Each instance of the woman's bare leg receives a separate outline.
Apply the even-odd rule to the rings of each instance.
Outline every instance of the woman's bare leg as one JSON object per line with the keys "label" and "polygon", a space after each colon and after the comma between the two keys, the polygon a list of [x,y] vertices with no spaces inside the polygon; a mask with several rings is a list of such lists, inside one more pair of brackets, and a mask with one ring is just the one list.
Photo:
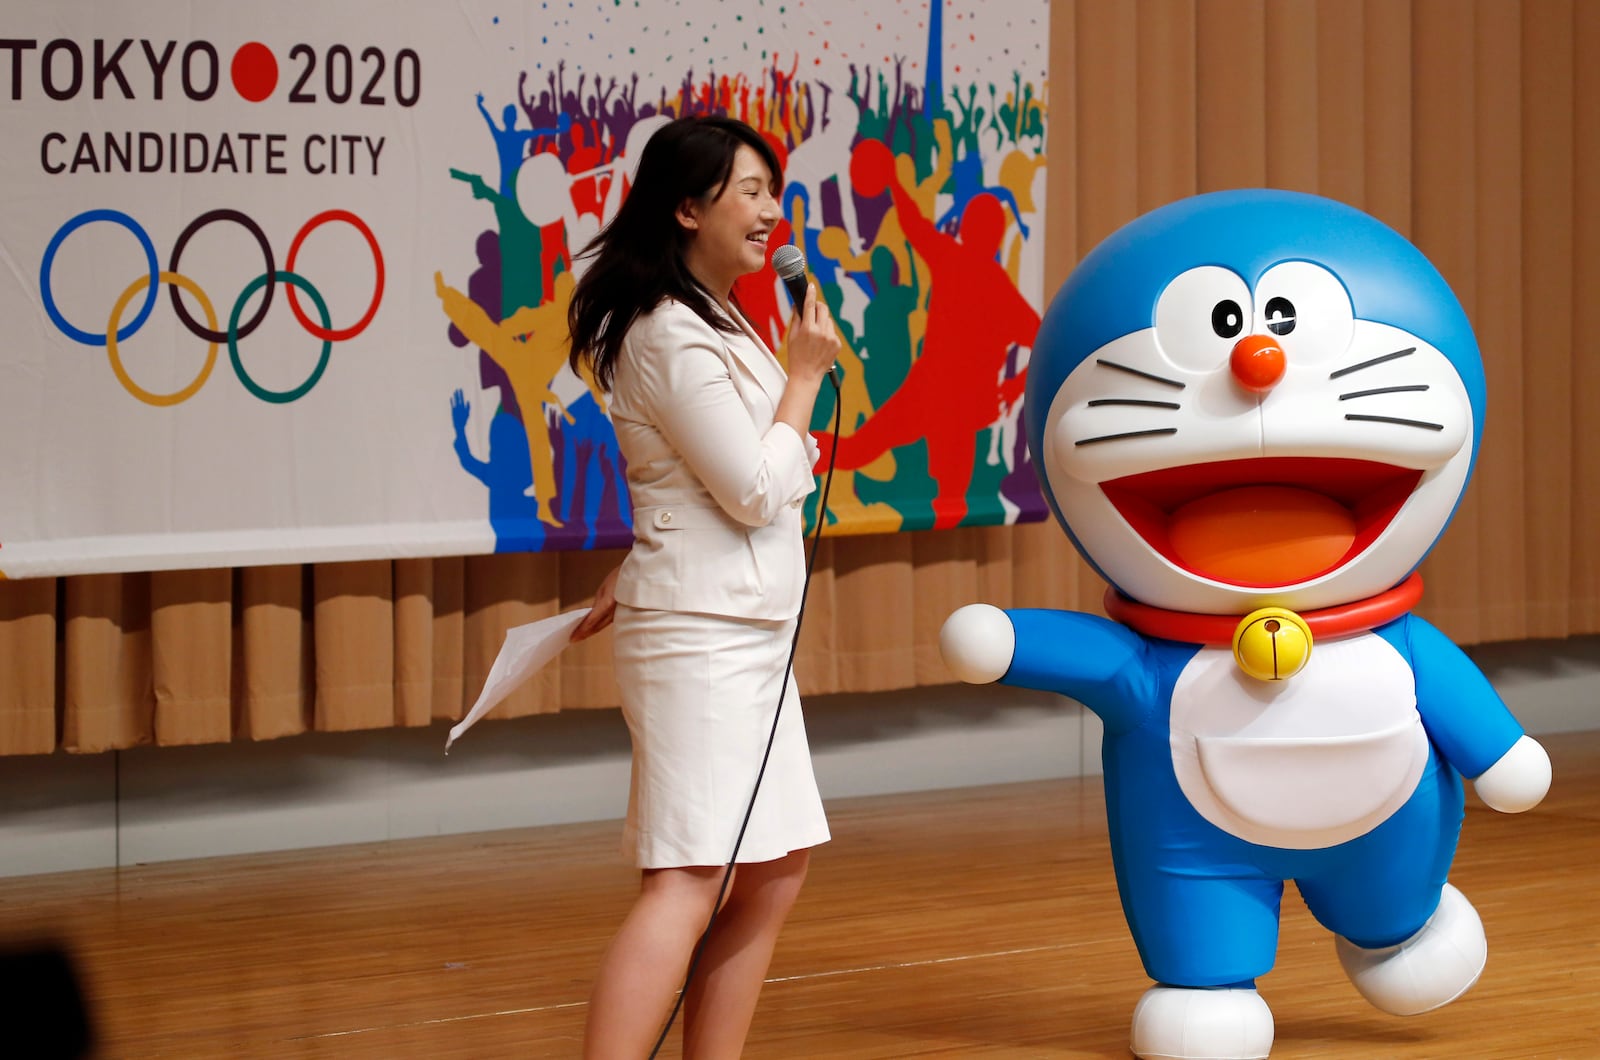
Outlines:
{"label": "woman's bare leg", "polygon": [[[588,1060],[644,1060],[657,1039],[684,978],[693,949],[704,930],[723,880],[725,866],[645,870],[640,894],[602,958],[591,997],[586,1025],[583,1056]],[[743,867],[736,871],[734,887],[744,877]]]}
{"label": "woman's bare leg", "polygon": [[799,894],[809,863],[809,850],[798,850],[776,861],[740,864],[728,897],[717,918],[688,990],[684,1011],[684,1060],[737,1060],[741,1052],[780,931]]}

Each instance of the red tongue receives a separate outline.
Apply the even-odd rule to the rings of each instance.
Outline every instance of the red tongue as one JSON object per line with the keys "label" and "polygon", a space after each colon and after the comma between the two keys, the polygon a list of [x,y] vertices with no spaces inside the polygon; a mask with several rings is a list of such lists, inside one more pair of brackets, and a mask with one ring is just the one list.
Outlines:
{"label": "red tongue", "polygon": [[1281,585],[1302,582],[1333,568],[1347,555],[1358,534],[1354,517],[1346,508],[1317,492],[1286,486],[1246,486],[1204,496],[1180,506],[1169,515],[1167,529],[1175,558],[1194,572],[1222,581],[1248,585]]}

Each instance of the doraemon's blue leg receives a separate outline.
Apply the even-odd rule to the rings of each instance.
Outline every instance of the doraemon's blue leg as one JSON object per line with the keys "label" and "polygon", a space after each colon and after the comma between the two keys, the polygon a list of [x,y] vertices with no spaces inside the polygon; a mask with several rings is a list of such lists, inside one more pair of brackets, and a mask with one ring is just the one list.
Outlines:
{"label": "doraemon's blue leg", "polygon": [[1365,948],[1395,945],[1414,934],[1433,913],[1453,861],[1463,813],[1462,786],[1453,771],[1440,767],[1434,758],[1412,796],[1391,818],[1369,833],[1318,855],[1312,854],[1314,869],[1297,874],[1296,882],[1311,912],[1323,926]]}
{"label": "doraemon's blue leg", "polygon": [[1268,1055],[1274,1034],[1271,1012],[1255,990],[1253,980],[1272,969],[1277,943],[1282,881],[1258,876],[1224,876],[1197,864],[1136,873],[1119,872],[1126,916],[1148,974],[1159,983],[1144,994],[1135,1010],[1130,1043],[1136,1056],[1151,1058],[1223,1057],[1254,1060]]}
{"label": "doraemon's blue leg", "polygon": [[1282,882],[1277,879],[1203,876],[1188,866],[1180,871],[1162,870],[1124,881],[1124,910],[1147,974],[1158,982],[1187,987],[1214,987],[1248,982],[1272,970],[1277,946]]}
{"label": "doraemon's blue leg", "polygon": [[1434,1009],[1457,998],[1477,980],[1487,956],[1481,921],[1467,899],[1446,881],[1456,848],[1464,810],[1460,777],[1434,761],[1410,801],[1393,817],[1367,835],[1335,849],[1326,867],[1296,880],[1312,914],[1338,936],[1339,959],[1359,991],[1376,1007],[1396,1015],[1410,1015]]}

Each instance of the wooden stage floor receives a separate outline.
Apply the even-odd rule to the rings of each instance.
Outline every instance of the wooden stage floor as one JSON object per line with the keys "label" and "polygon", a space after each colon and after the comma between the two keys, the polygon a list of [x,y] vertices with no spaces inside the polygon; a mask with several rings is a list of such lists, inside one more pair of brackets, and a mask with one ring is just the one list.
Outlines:
{"label": "wooden stage floor", "polygon": [[[48,934],[70,944],[90,993],[103,1057],[574,1058],[591,977],[600,951],[628,905],[637,878],[616,853],[618,825],[603,823],[0,880],[0,943]],[[1147,985],[1122,921],[1112,876],[1097,778],[840,801],[829,805],[835,839],[816,854],[809,882],[777,953],[746,1054],[749,1058],[1124,1057],[1132,1006]],[[1465,998],[1438,1012],[1402,1021],[1368,1008],[1341,974],[1330,939],[1289,891],[1277,969],[1259,984],[1277,1019],[1277,1058],[1600,1058],[1600,732],[1546,737],[1557,773],[1551,796],[1529,815],[1502,817],[1471,799],[1453,879],[1486,921],[1491,956],[1482,980]],[[26,1027],[0,1027],[0,1055],[11,1055]]]}

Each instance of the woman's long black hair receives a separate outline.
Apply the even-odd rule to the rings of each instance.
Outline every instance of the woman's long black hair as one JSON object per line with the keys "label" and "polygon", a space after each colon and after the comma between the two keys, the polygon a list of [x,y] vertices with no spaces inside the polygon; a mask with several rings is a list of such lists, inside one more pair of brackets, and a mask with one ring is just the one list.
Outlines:
{"label": "woman's long black hair", "polygon": [[738,327],[716,309],[712,298],[689,271],[684,255],[691,235],[676,219],[677,208],[687,200],[713,201],[721,195],[731,174],[735,153],[744,144],[761,154],[775,180],[774,196],[781,191],[781,167],[774,149],[749,125],[727,117],[695,116],[678,118],[657,130],[645,144],[631,188],[617,214],[579,255],[594,259],[575,286],[567,315],[571,341],[570,362],[575,372],[586,361],[599,385],[609,392],[623,339],[632,323],[668,296],[684,304],[715,329],[732,333]]}

